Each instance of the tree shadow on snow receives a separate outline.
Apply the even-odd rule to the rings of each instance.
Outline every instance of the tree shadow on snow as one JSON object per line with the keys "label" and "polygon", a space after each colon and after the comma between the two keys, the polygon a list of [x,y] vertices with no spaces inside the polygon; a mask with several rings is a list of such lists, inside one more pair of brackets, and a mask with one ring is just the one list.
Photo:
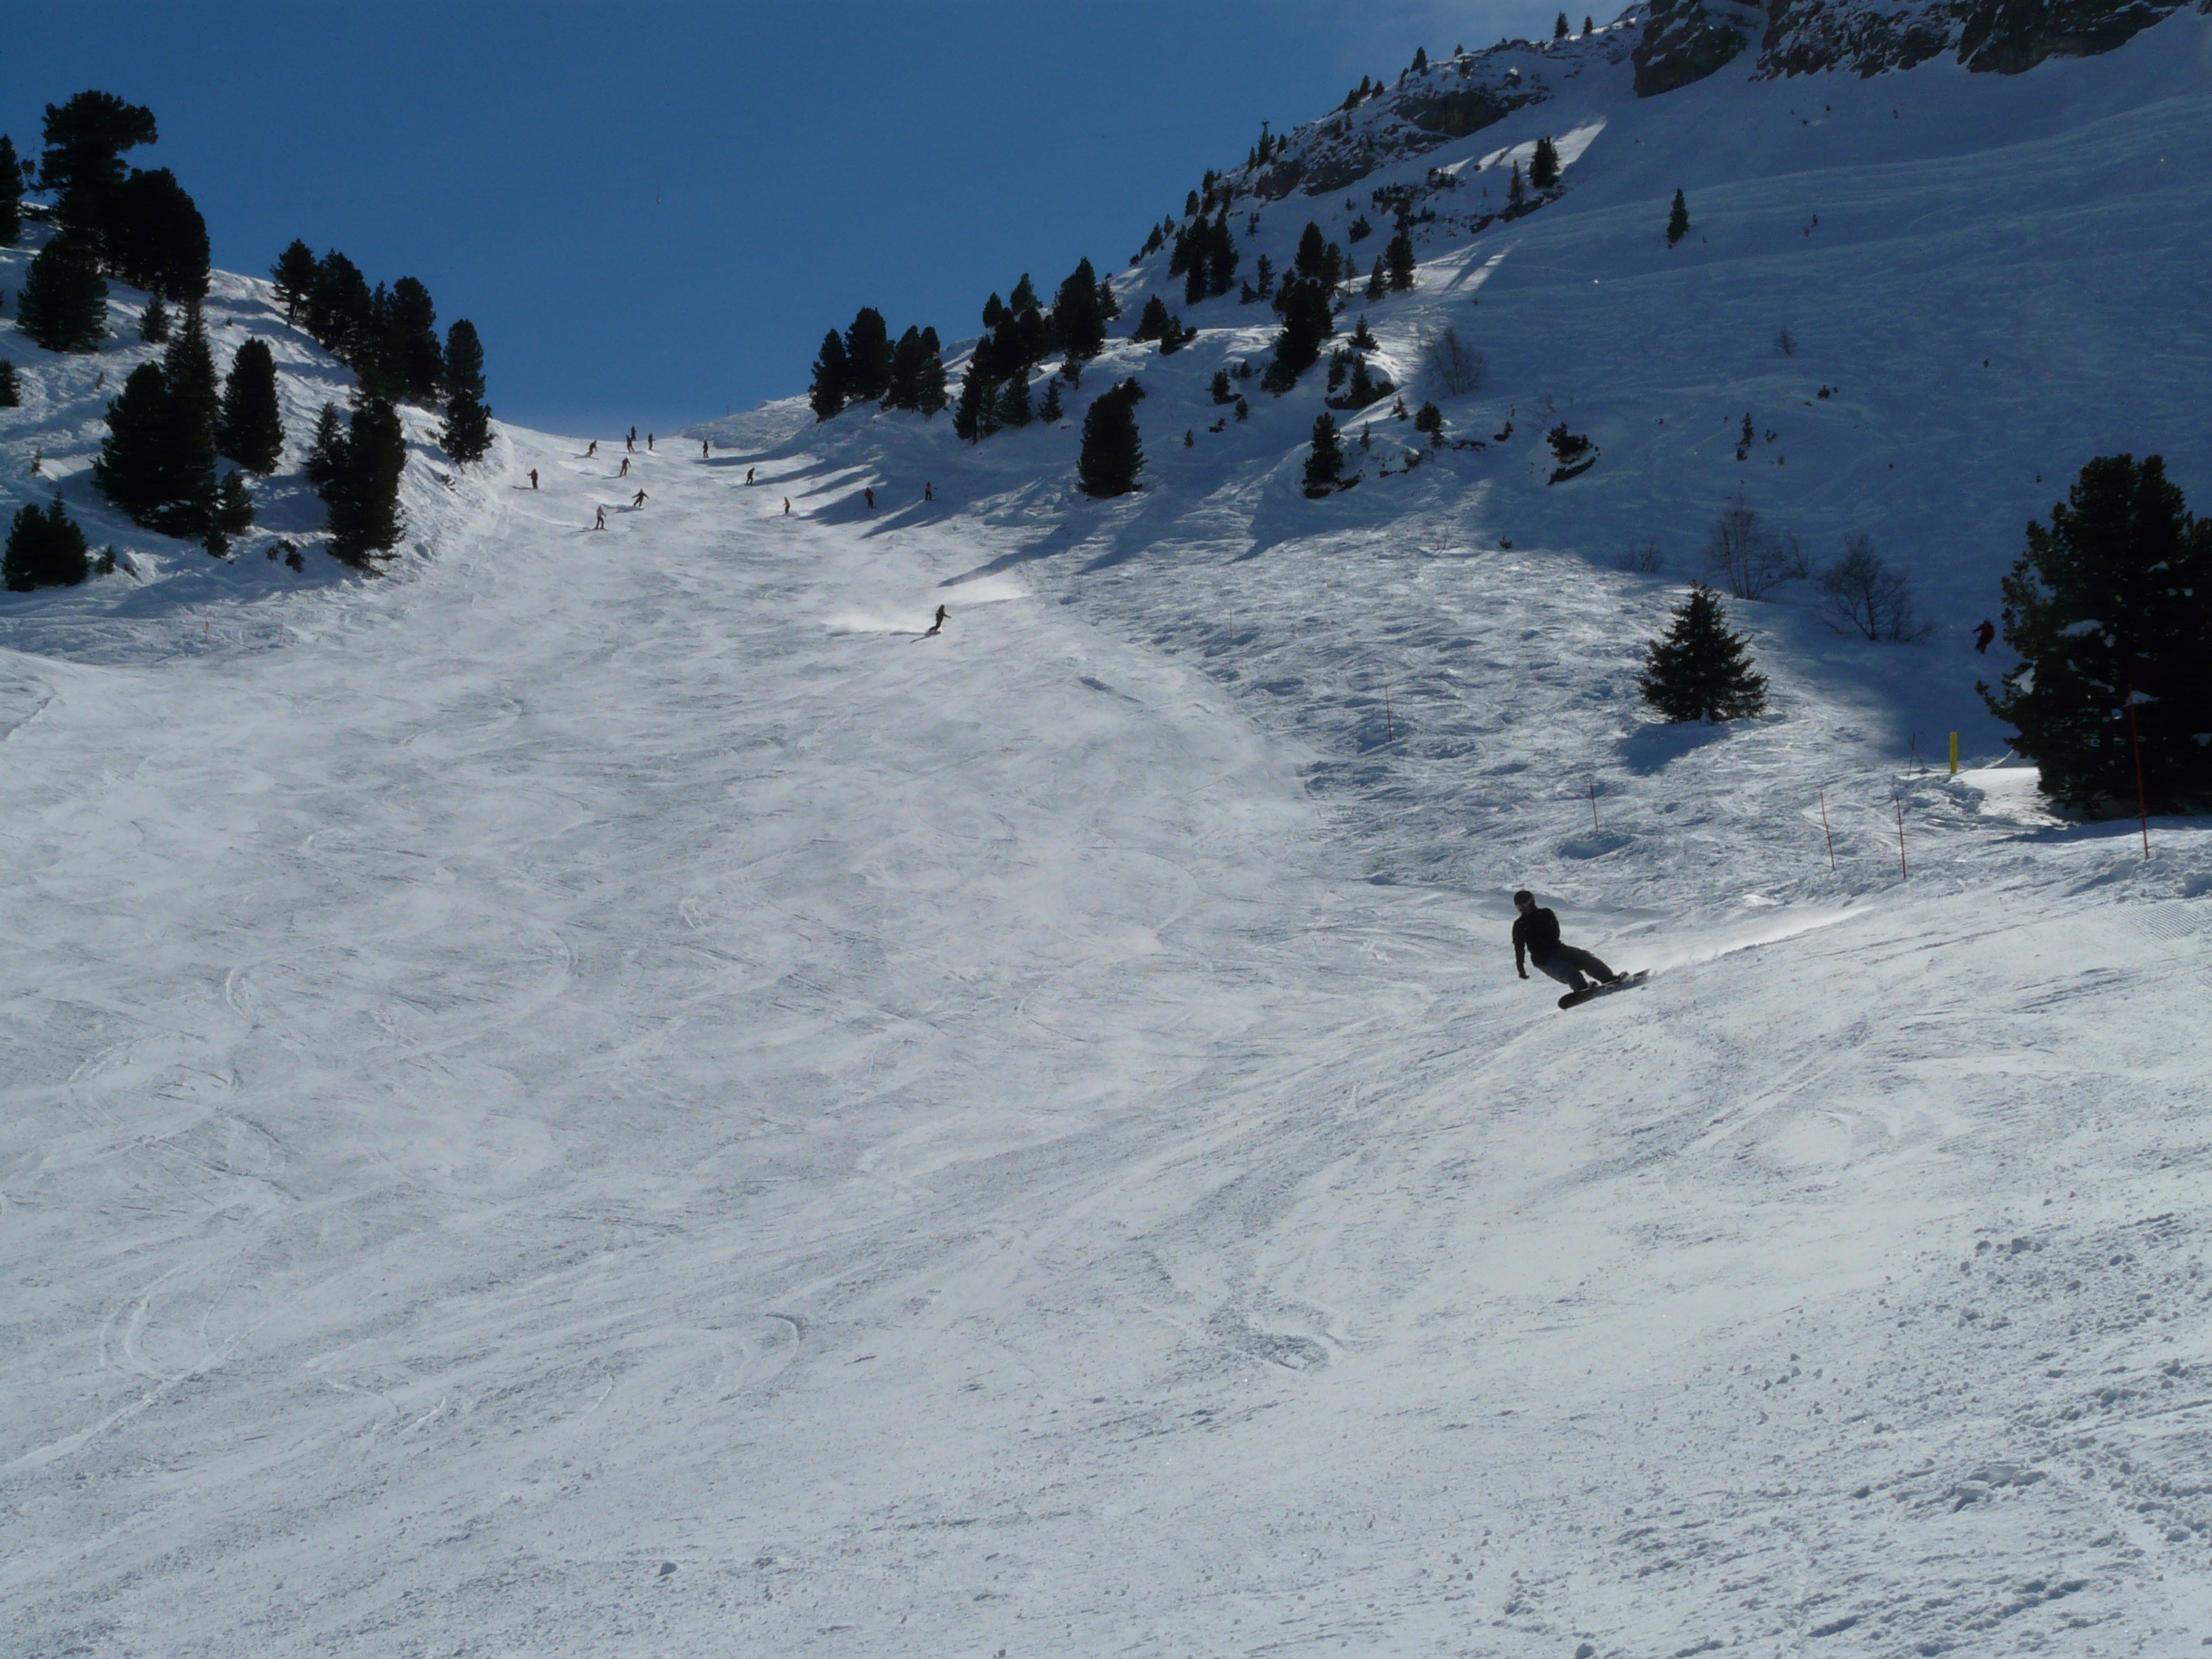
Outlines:
{"label": "tree shadow on snow", "polygon": [[1638,775],[1649,775],[1662,770],[1674,761],[1727,737],[1729,726],[1702,721],[1648,724],[1620,741],[1618,747],[1623,763]]}

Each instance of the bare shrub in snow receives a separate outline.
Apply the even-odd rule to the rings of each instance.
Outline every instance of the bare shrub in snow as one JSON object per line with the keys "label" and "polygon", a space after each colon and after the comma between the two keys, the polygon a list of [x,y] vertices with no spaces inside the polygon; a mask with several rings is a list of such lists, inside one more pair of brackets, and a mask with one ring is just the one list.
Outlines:
{"label": "bare shrub in snow", "polygon": [[1889,567],[1872,551],[1869,539],[1862,534],[1846,538],[1844,556],[1821,576],[1822,608],[1826,620],[1839,633],[1856,634],[1869,641],[1912,641],[1926,636],[1929,625],[1918,616],[1906,573]]}
{"label": "bare shrub in snow", "polygon": [[1707,560],[1716,579],[1729,593],[1741,599],[1759,600],[1784,583],[1810,575],[1810,566],[1795,538],[1770,531],[1739,490],[1708,532]]}
{"label": "bare shrub in snow", "polygon": [[1655,541],[1645,540],[1637,544],[1626,552],[1617,556],[1614,562],[1617,569],[1628,574],[1656,574],[1662,573],[1665,568],[1664,559]]}
{"label": "bare shrub in snow", "polygon": [[1463,397],[1480,390],[1486,378],[1486,363],[1483,356],[1468,346],[1453,326],[1447,326],[1437,335],[1425,341],[1422,349],[1422,370],[1431,385],[1449,398]]}

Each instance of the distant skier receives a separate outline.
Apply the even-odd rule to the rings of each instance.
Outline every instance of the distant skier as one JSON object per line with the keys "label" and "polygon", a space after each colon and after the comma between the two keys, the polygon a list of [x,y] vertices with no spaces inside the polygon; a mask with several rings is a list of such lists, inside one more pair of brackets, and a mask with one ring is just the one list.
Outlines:
{"label": "distant skier", "polygon": [[1992,623],[1985,617],[1972,632],[1977,653],[1984,653],[1995,639],[1997,630]]}
{"label": "distant skier", "polygon": [[925,501],[934,501],[933,483],[926,482],[924,497]]}
{"label": "distant skier", "polygon": [[633,425],[629,431],[626,441],[626,447],[629,451],[634,452],[636,435],[636,429]]}
{"label": "distant skier", "polygon": [[1612,984],[1622,977],[1589,952],[1561,944],[1559,921],[1552,909],[1538,906],[1531,891],[1521,889],[1512,897],[1519,915],[1511,929],[1518,976],[1529,978],[1525,962],[1533,962],[1539,970],[1577,993],[1590,988],[1584,977],[1585,973],[1601,984]]}
{"label": "distant skier", "polygon": [[755,468],[749,466],[744,482],[749,487],[755,483]]}
{"label": "distant skier", "polygon": [[532,489],[535,490],[539,489],[539,477],[538,470],[533,468],[528,473]]}
{"label": "distant skier", "polygon": [[641,508],[647,498],[647,493],[641,488],[633,499],[631,505],[634,510]]}
{"label": "distant skier", "polygon": [[604,531],[607,529],[605,507],[602,505],[597,507],[595,522],[592,527],[595,531]]}
{"label": "distant skier", "polygon": [[647,446],[649,453],[654,447],[654,434],[648,431],[647,437]]}
{"label": "distant skier", "polygon": [[872,487],[864,487],[864,495],[866,506],[872,512],[876,507],[875,494]]}
{"label": "distant skier", "polygon": [[782,507],[782,516],[790,516],[792,513],[792,508],[789,498],[783,498]]}
{"label": "distant skier", "polygon": [[703,439],[702,442],[701,459],[708,459],[710,454],[710,441]]}
{"label": "distant skier", "polygon": [[597,441],[591,441],[587,447],[587,458],[596,458],[598,446]]}
{"label": "distant skier", "polygon": [[627,453],[623,459],[618,472],[618,477],[628,477],[630,468],[630,461]]}
{"label": "distant skier", "polygon": [[922,637],[934,637],[940,634],[949,617],[949,611],[946,605],[940,604],[938,607],[932,624]]}

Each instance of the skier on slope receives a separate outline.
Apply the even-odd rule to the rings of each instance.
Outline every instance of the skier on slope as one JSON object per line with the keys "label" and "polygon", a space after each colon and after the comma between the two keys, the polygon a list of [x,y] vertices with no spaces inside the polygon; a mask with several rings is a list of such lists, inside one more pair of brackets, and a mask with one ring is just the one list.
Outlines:
{"label": "skier on slope", "polygon": [[863,491],[867,508],[872,511],[876,506],[874,491],[872,487],[866,487]]}
{"label": "skier on slope", "polygon": [[626,454],[622,462],[618,473],[618,477],[628,477],[630,467],[629,458]]}
{"label": "skier on slope", "polygon": [[1532,892],[1521,889],[1512,897],[1519,915],[1511,928],[1518,976],[1528,979],[1527,963],[1532,961],[1540,971],[1577,993],[1590,988],[1583,977],[1586,974],[1601,984],[1613,984],[1623,978],[1589,952],[1562,944],[1557,915],[1549,908],[1538,906]]}
{"label": "skier on slope", "polygon": [[924,501],[934,501],[933,483],[925,481]]}
{"label": "skier on slope", "polygon": [[539,477],[537,468],[530,469],[529,475],[532,489],[536,490],[539,489]]}
{"label": "skier on slope", "polygon": [[602,504],[597,507],[595,522],[592,527],[594,531],[604,531],[607,529],[605,507]]}
{"label": "skier on slope", "polygon": [[587,458],[596,458],[598,444],[596,440],[589,441],[586,453]]}
{"label": "skier on slope", "polygon": [[641,508],[647,498],[647,492],[641,488],[636,493],[632,502],[633,509]]}
{"label": "skier on slope", "polygon": [[790,498],[785,497],[782,505],[783,510],[782,516],[790,516],[792,512]]}
{"label": "skier on slope", "polygon": [[946,605],[940,604],[937,608],[932,625],[922,637],[932,637],[939,635],[949,617],[949,611]]}
{"label": "skier on slope", "polygon": [[1977,653],[1985,653],[1996,637],[1997,629],[1990,621],[1985,618],[1972,630]]}
{"label": "skier on slope", "polygon": [[749,486],[752,485],[755,481],[755,467],[749,466],[744,483]]}
{"label": "skier on slope", "polygon": [[701,459],[708,459],[710,453],[710,441],[702,440],[702,444]]}
{"label": "skier on slope", "polygon": [[648,432],[647,436],[647,443],[648,452],[652,452],[654,447],[654,434]]}

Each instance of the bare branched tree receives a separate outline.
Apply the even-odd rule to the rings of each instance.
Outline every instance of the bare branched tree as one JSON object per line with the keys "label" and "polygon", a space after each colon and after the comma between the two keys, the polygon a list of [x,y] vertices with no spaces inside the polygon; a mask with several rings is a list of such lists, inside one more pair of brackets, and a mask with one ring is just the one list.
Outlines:
{"label": "bare branched tree", "polygon": [[1740,490],[1726,507],[1709,532],[1707,559],[1717,580],[1734,598],[1759,600],[1783,583],[1808,576],[1811,568],[1795,538],[1770,532]]}
{"label": "bare branched tree", "polygon": [[1486,364],[1483,356],[1468,346],[1453,326],[1448,325],[1438,334],[1425,341],[1422,351],[1422,368],[1432,387],[1452,398],[1463,397],[1480,390],[1486,375]]}
{"label": "bare branched tree", "polygon": [[1846,538],[1844,556],[1823,574],[1820,583],[1826,619],[1837,632],[1855,634],[1869,641],[1912,641],[1925,637],[1930,625],[1917,614],[1907,573],[1889,567],[1873,551],[1868,537],[1855,534]]}
{"label": "bare branched tree", "polygon": [[1629,574],[1661,574],[1665,569],[1665,561],[1656,542],[1647,539],[1634,544],[1630,550],[1616,557],[1615,568]]}

